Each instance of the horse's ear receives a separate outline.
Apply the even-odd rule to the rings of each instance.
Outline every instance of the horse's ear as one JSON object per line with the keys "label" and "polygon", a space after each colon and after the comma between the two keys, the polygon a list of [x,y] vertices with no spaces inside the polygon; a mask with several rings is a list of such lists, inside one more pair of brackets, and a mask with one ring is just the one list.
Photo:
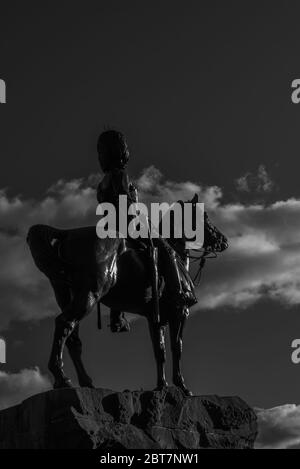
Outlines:
{"label": "horse's ear", "polygon": [[195,204],[198,203],[199,199],[198,194],[195,193],[195,194],[192,200],[191,199],[191,203]]}

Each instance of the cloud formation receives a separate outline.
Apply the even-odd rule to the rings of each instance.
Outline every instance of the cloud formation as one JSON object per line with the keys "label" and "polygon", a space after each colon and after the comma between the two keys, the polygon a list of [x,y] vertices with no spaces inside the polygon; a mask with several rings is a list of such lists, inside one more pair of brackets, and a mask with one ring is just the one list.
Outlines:
{"label": "cloud formation", "polygon": [[165,180],[161,172],[153,166],[150,166],[143,171],[141,175],[136,181],[136,183],[139,189],[139,197],[142,202],[166,202],[171,203],[178,200],[187,200],[192,198],[196,192],[199,196],[199,201],[205,204],[208,209],[214,209],[219,205],[222,198],[222,190],[216,186],[204,186],[198,183],[189,181],[181,182],[177,182]]}
{"label": "cloud formation", "polygon": [[60,181],[54,186],[49,189],[44,198],[40,200],[30,200],[19,197],[10,198],[4,190],[0,191],[0,256],[1,260],[0,267],[0,330],[5,329],[12,320],[39,320],[57,313],[57,308],[47,280],[36,268],[32,260],[26,241],[26,235],[30,226],[37,223],[47,224],[63,228],[95,224],[95,214],[96,204],[94,190],[92,186],[93,182],[92,176],[86,180]]}
{"label": "cloud formation", "polygon": [[[277,201],[271,204],[255,203],[224,203],[222,190],[216,186],[207,187],[193,181],[177,182],[165,180],[159,170],[149,166],[137,180],[141,201],[150,202],[188,200],[196,193],[205,204],[211,220],[229,238],[230,248],[216,260],[207,262],[198,291],[199,304],[194,307],[194,312],[201,309],[228,307],[242,309],[265,297],[289,305],[300,304],[300,200],[295,198]],[[89,178],[69,181],[59,181],[51,187],[41,199],[36,200],[19,197],[9,197],[5,191],[0,191],[0,330],[8,327],[12,321],[35,321],[57,314],[58,310],[52,291],[46,278],[36,269],[25,241],[28,228],[36,222],[64,228],[96,224],[96,203],[95,187],[98,178],[92,174]],[[271,409],[258,411],[260,430],[257,447],[288,447],[300,444],[300,412],[298,406],[289,405]],[[30,395],[50,388],[50,381],[37,369],[11,374],[0,372],[0,408],[14,405]]]}
{"label": "cloud formation", "polygon": [[[207,262],[203,275],[203,279],[198,289],[199,304],[194,307],[194,311],[201,309],[224,307],[244,308],[263,298],[269,298],[289,305],[300,304],[300,246],[299,241],[300,219],[300,200],[293,198],[283,201],[278,201],[272,204],[236,204],[223,204],[223,197],[222,190],[217,186],[205,187],[193,182],[186,182],[180,183],[164,180],[161,174],[156,168],[151,167],[146,169],[137,183],[141,189],[142,197],[151,201],[163,200],[172,201],[180,199],[186,200],[193,196],[195,192],[199,194],[199,200],[203,201],[212,221],[229,239],[229,249],[220,255],[217,260]],[[267,190],[270,182],[267,178],[264,167],[261,166],[258,175],[261,190]]]}
{"label": "cloud formation", "polygon": [[213,308],[221,306],[245,307],[264,297],[280,301],[288,305],[300,304],[300,284],[299,280],[300,268],[300,247],[299,240],[300,218],[300,201],[295,199],[281,201],[268,205],[249,205],[235,204],[219,205],[213,213],[212,220],[225,233],[229,240],[230,248],[213,263],[218,262],[218,268],[211,262],[208,266],[203,283],[199,290],[201,307]]}
{"label": "cloud formation", "polygon": [[300,448],[300,406],[293,404],[288,404],[269,409],[256,409],[259,430],[257,439],[255,445],[256,449],[287,449]]}
{"label": "cloud formation", "polygon": [[[259,299],[267,297],[288,305],[300,304],[300,245],[299,241],[300,219],[300,200],[293,198],[269,204],[224,204],[222,190],[216,186],[207,187],[193,181],[177,182],[165,180],[159,170],[153,167],[148,167],[137,180],[141,201],[174,201],[180,199],[187,200],[197,193],[205,204],[211,220],[229,238],[230,248],[215,261],[208,261],[203,274],[203,279],[198,290],[199,303],[193,309],[228,307],[245,308]],[[27,230],[32,224],[43,223],[64,228],[95,224],[97,220],[95,213],[96,205],[95,187],[98,178],[93,175],[88,178],[69,181],[59,181],[48,190],[44,197],[39,200],[32,200],[19,197],[9,197],[4,191],[0,191],[0,312],[0,330],[8,327],[11,320],[37,320],[54,315],[58,310],[47,280],[35,267],[25,241]]]}
{"label": "cloud formation", "polygon": [[48,377],[41,374],[38,368],[26,369],[22,370],[18,373],[7,373],[0,370],[0,410],[7,408],[20,403],[25,399],[35,394],[49,390],[51,387]]}
{"label": "cloud formation", "polygon": [[237,190],[241,192],[256,193],[266,193],[270,192],[273,188],[274,184],[266,169],[264,165],[260,165],[256,174],[248,172],[244,175],[240,177],[235,181]]}

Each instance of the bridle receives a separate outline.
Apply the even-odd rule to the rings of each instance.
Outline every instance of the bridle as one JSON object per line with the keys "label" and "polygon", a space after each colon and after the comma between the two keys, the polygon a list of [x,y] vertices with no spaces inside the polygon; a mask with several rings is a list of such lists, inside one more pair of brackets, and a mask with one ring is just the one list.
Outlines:
{"label": "bridle", "polygon": [[217,254],[216,252],[211,250],[207,250],[202,248],[203,249],[197,250],[192,250],[192,251],[201,253],[201,255],[199,256],[192,254],[188,251],[186,255],[191,262],[191,264],[195,264],[195,263],[199,262],[199,264],[193,279],[192,279],[195,286],[199,286],[202,276],[202,271],[206,263],[206,260],[211,259],[215,259],[217,258]]}
{"label": "bridle", "polygon": [[[195,274],[192,280],[195,286],[199,286],[202,276],[202,271],[205,265],[206,260],[213,259],[217,259],[217,252],[211,249],[207,249],[203,248],[199,249],[183,249],[179,247],[182,243],[182,239],[173,239],[171,245],[175,251],[177,255],[181,258],[184,251],[184,257],[187,259],[193,264],[199,263]],[[200,255],[195,254],[200,252]]]}

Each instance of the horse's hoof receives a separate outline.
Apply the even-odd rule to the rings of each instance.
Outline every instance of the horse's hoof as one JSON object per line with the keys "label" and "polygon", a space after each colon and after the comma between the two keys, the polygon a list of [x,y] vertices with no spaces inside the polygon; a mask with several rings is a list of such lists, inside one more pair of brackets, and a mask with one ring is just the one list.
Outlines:
{"label": "horse's hoof", "polygon": [[73,387],[71,379],[67,378],[63,378],[63,379],[56,380],[53,386],[53,389],[72,388]]}
{"label": "horse's hoof", "polygon": [[182,391],[184,395],[188,397],[189,396],[193,396],[193,393],[186,387],[184,383],[181,382],[179,383],[174,382],[174,385]]}
{"label": "horse's hoof", "polygon": [[157,385],[155,389],[153,390],[158,391],[163,391],[167,390],[168,386],[168,383],[166,382],[158,385]]}
{"label": "horse's hoof", "polygon": [[84,387],[92,389],[96,389],[95,388],[91,379],[88,379],[84,381],[80,381],[79,383],[80,387]]}

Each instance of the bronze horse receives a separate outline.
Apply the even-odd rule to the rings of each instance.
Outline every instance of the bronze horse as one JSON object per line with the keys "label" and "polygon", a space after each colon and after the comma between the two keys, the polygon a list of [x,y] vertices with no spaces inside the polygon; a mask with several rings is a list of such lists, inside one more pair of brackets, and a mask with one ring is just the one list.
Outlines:
{"label": "bronze horse", "polygon": [[[165,292],[163,279],[160,279],[160,297],[159,302],[160,322],[156,325],[153,315],[153,305],[151,291],[151,279],[149,273],[149,256],[146,245],[129,239],[125,241],[126,249],[124,249],[124,240],[116,239],[98,239],[94,226],[67,230],[60,230],[44,225],[34,225],[29,230],[27,240],[36,265],[48,278],[54,290],[56,300],[62,312],[56,318],[53,344],[48,367],[54,377],[54,388],[68,387],[72,386],[70,379],[65,376],[63,368],[63,352],[66,345],[76,370],[80,386],[93,387],[92,381],[86,371],[82,362],[82,345],[79,336],[79,325],[81,320],[90,313],[95,305],[100,302],[112,309],[138,314],[147,318],[157,366],[157,388],[161,389],[167,385],[165,370],[166,353],[165,344],[165,327],[169,325],[173,363],[173,383],[187,395],[191,395],[185,384],[181,371],[182,339],[185,322],[189,312],[186,307],[175,305]],[[183,284],[189,289],[189,277],[186,273],[189,265],[189,254],[185,247],[185,238],[168,240],[177,253]],[[227,248],[227,240],[214,226],[208,235],[219,243],[219,251]],[[194,198],[193,203],[197,202],[199,198]],[[205,240],[207,234],[205,228]]]}

